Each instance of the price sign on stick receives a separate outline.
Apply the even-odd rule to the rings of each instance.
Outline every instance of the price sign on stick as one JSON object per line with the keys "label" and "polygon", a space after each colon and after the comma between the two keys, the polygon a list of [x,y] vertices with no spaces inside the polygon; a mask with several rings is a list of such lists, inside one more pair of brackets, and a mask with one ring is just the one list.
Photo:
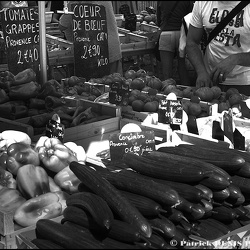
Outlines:
{"label": "price sign on stick", "polygon": [[111,160],[114,161],[121,160],[123,155],[127,153],[133,153],[137,155],[142,155],[148,152],[154,151],[155,149],[155,138],[154,131],[144,131],[140,132],[122,133],[114,134],[110,135],[109,142],[110,148],[110,152]]}
{"label": "price sign on stick", "polygon": [[178,125],[182,124],[182,116],[183,108],[180,100],[161,100],[159,107],[158,113],[159,117],[159,122],[167,124],[173,124]]}
{"label": "price sign on stick", "polygon": [[4,10],[1,14],[1,19],[4,38],[6,48],[7,52],[7,58],[9,71],[16,75],[18,73],[28,68],[32,68],[36,73],[39,77],[40,66],[39,51],[39,26],[38,7],[19,7],[17,8],[11,8]]}
{"label": "price sign on stick", "polygon": [[129,97],[129,85],[123,83],[117,82],[113,82],[115,83],[112,83],[110,88],[109,95],[109,102],[112,104],[114,104],[122,106],[126,106],[128,105]]}
{"label": "price sign on stick", "polygon": [[107,27],[106,11],[104,6],[93,4],[81,3],[79,4],[72,4],[71,8],[74,13],[72,16],[73,20],[73,28],[74,50],[75,75],[84,77],[88,80],[91,78],[98,78],[108,74],[110,69],[109,62],[108,38]]}

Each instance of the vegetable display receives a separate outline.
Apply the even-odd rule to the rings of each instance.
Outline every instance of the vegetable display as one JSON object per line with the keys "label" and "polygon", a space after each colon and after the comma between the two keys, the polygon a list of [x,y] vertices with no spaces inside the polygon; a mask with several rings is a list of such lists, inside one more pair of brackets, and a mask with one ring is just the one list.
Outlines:
{"label": "vegetable display", "polygon": [[[193,146],[175,146],[185,149],[178,152],[193,152],[185,155],[175,154],[173,148],[162,147],[157,151],[153,151],[141,156],[130,153],[125,154],[119,163],[105,162],[106,168],[89,164],[86,160],[86,154],[83,148],[72,142],[63,144],[60,140],[43,136],[33,145],[23,136],[23,142],[14,142],[7,146],[8,136],[1,152],[3,156],[3,162],[0,166],[0,210],[13,212],[13,222],[22,227],[36,226],[36,239],[32,241],[35,245],[63,248],[93,249],[98,248],[134,249],[171,248],[171,241],[176,239],[177,247],[181,247],[181,242],[193,241],[192,236],[201,237],[205,240],[214,240],[228,233],[249,223],[249,178],[235,174],[249,162],[249,158],[243,154],[237,154],[237,150],[224,149],[223,153],[228,155],[228,159],[236,159],[235,163],[224,168],[227,157],[216,159],[215,152],[195,156]],[[58,222],[50,220],[62,216],[62,220]],[[38,159],[37,165],[27,161]]]}

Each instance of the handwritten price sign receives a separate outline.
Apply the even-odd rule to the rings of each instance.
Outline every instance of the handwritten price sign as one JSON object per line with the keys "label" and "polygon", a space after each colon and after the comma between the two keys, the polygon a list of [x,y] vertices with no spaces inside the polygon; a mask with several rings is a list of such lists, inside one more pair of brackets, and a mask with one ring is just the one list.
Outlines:
{"label": "handwritten price sign", "polygon": [[133,153],[139,156],[144,154],[155,150],[155,140],[154,131],[144,131],[140,132],[122,133],[114,134],[110,135],[109,141],[110,149],[110,153],[111,159],[112,161],[121,160],[123,155],[127,153]]}
{"label": "handwritten price sign", "polygon": [[93,4],[82,3],[76,4],[75,3],[71,5],[71,9],[73,10],[74,14],[72,18],[73,24],[74,53],[75,67],[75,75],[83,77],[87,79],[94,78],[102,77],[109,72],[109,62],[108,39],[107,28],[106,11],[104,6]]}
{"label": "handwritten price sign", "polygon": [[13,74],[17,74],[27,68],[31,68],[39,75],[40,62],[39,57],[39,26],[38,7],[20,7],[18,8],[12,8],[4,10],[1,14],[1,19],[5,44],[7,51],[8,65],[9,69]]}

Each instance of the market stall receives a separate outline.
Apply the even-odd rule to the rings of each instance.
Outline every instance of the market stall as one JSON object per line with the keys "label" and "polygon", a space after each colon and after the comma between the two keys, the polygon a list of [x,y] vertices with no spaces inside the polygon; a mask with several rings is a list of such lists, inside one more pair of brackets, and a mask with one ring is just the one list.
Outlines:
{"label": "market stall", "polygon": [[[131,68],[124,71],[124,75],[117,73],[107,74],[107,69],[98,77],[88,69],[88,81],[81,75],[74,75],[69,71],[52,76],[47,75],[47,57],[50,66],[74,65],[75,57],[74,43],[46,31],[45,4],[39,1],[40,42],[39,46],[41,67],[38,74],[31,66],[13,74],[7,64],[1,65],[0,84],[0,248],[9,249],[38,249],[77,248],[100,249],[104,248],[127,249],[177,248],[186,249],[213,248],[218,249],[226,246],[247,248],[250,229],[250,181],[249,132],[250,126],[249,97],[232,89],[224,93],[217,87],[205,87],[197,88],[180,85],[173,79],[161,81],[153,69],[148,70]],[[148,24],[139,24],[140,29],[133,31],[119,27],[123,58],[151,54],[153,63],[154,46],[157,36],[158,27]],[[43,84],[36,84],[37,76]]]}

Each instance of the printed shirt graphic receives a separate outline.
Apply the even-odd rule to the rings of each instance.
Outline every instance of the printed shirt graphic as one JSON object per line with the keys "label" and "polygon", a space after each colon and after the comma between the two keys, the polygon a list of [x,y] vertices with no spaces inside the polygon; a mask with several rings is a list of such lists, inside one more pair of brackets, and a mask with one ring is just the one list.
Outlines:
{"label": "printed shirt graphic", "polygon": [[[250,52],[250,3],[238,13],[229,23],[208,45],[204,59],[205,65],[208,71],[209,71],[222,60],[232,54]],[[190,24],[196,28],[200,28],[204,27],[208,35],[218,24],[240,1],[196,1],[194,5],[192,19],[191,17]],[[245,67],[236,65],[223,84],[234,85],[243,85],[250,84],[250,67]]]}

